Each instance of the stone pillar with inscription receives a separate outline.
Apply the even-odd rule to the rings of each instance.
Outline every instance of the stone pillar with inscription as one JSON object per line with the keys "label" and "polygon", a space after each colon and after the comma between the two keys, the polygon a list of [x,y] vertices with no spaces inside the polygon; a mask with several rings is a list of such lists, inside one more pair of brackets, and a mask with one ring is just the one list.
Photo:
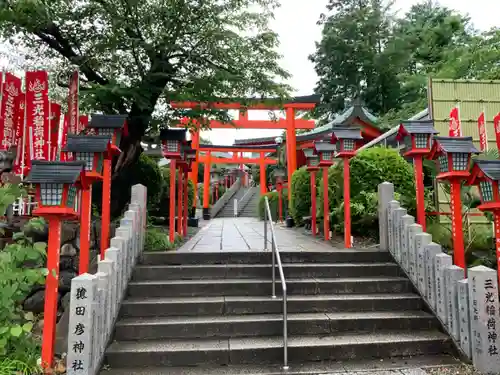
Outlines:
{"label": "stone pillar with inscription", "polygon": [[145,234],[147,223],[147,189],[145,185],[137,184],[132,186],[131,201],[133,203],[138,203],[141,207],[141,229],[140,233],[141,233],[140,249],[141,253],[144,247]]}
{"label": "stone pillar with inscription", "polygon": [[118,285],[120,292],[120,300],[123,299],[127,284],[126,273],[125,271],[128,267],[127,263],[126,250],[126,243],[125,239],[121,237],[115,236],[110,241],[110,247],[118,249],[118,261],[119,259],[118,269],[120,284]]}
{"label": "stone pillar with inscription", "polygon": [[402,217],[407,213],[406,209],[400,207],[400,208],[395,209],[393,213],[393,220],[395,232],[395,258],[398,263],[400,263],[401,257],[401,225]]}
{"label": "stone pillar with inscription", "polygon": [[130,268],[132,268],[132,260],[130,254],[131,230],[129,226],[121,226],[116,229],[115,234],[119,238],[123,239],[123,244],[122,246],[124,258],[124,266],[122,270],[122,278],[124,281],[125,287],[129,280]]}
{"label": "stone pillar with inscription", "polygon": [[464,279],[457,282],[459,324],[459,338],[460,346],[465,354],[471,359],[471,324],[470,317],[469,294],[469,288],[468,279]]}
{"label": "stone pillar with inscription", "polygon": [[406,271],[408,271],[408,267],[409,245],[409,236],[408,227],[415,223],[415,218],[410,215],[404,215],[401,220],[401,225],[400,229],[401,237],[401,243],[400,260],[399,262],[401,267]]}
{"label": "stone pillar with inscription", "polygon": [[394,241],[395,234],[393,218],[394,212],[395,209],[400,208],[400,203],[394,200],[390,202],[389,201],[389,206],[387,214],[388,220],[388,238],[389,250],[394,257],[395,251],[395,239]]}
{"label": "stone pillar with inscription", "polygon": [[482,266],[478,266],[469,269],[468,275],[469,279],[469,303],[471,314],[471,331],[472,359],[474,367],[480,372],[484,374],[500,374],[499,330],[499,304],[497,274],[495,270]]}
{"label": "stone pillar with inscription", "polygon": [[408,265],[407,267],[408,271],[408,275],[415,284],[417,281],[417,262],[416,239],[416,235],[422,233],[422,226],[418,224],[412,224],[408,226]]}
{"label": "stone pillar with inscription", "polygon": [[439,253],[434,257],[435,277],[435,286],[436,308],[436,312],[438,316],[445,325],[448,325],[447,318],[448,318],[447,311],[445,281],[444,269],[452,265],[452,257],[444,253]]}
{"label": "stone pillar with inscription", "polygon": [[378,208],[379,224],[380,250],[389,250],[388,221],[387,216],[388,214],[389,202],[394,199],[394,185],[388,182],[384,182],[378,185]]}
{"label": "stone pillar with inscription", "polygon": [[425,247],[432,242],[432,236],[427,233],[419,233],[415,235],[416,258],[417,288],[421,295],[425,298],[426,294],[426,286],[427,286],[425,274]]}
{"label": "stone pillar with inscription", "polygon": [[94,375],[95,361],[97,356],[93,353],[94,325],[94,304],[98,286],[98,277],[86,273],[72,279],[71,286],[69,330],[67,358],[67,375]]}
{"label": "stone pillar with inscription", "polygon": [[458,297],[458,281],[462,280],[464,275],[464,269],[455,265],[452,265],[445,268],[444,271],[446,301],[447,323],[448,331],[458,342],[460,338]]}
{"label": "stone pillar with inscription", "polygon": [[125,250],[127,267],[124,271],[126,275],[125,279],[129,282],[131,275],[131,271],[134,265],[133,242],[133,220],[124,218],[120,222],[120,226],[115,233],[121,237],[126,238],[126,252]]}
{"label": "stone pillar with inscription", "polygon": [[434,257],[442,252],[441,246],[432,242],[424,247],[425,261],[425,271],[426,293],[426,298],[428,303],[435,312],[436,310],[436,299],[435,292],[436,294],[435,277]]}

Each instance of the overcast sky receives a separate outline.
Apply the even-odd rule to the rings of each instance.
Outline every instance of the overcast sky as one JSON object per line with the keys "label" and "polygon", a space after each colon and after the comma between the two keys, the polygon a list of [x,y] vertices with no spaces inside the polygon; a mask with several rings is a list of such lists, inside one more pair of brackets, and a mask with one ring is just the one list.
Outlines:
{"label": "overcast sky", "polygon": [[[280,52],[283,56],[282,64],[292,75],[288,83],[295,89],[295,94],[302,95],[312,94],[317,78],[313,65],[307,58],[315,49],[315,41],[320,40],[321,30],[316,24],[320,14],[324,11],[327,0],[281,0],[282,6],[275,12],[275,19],[272,24],[273,28],[279,35],[281,43]],[[483,30],[500,25],[498,18],[500,11],[500,2],[496,0],[440,0],[440,4],[464,13],[469,14],[476,28]],[[211,139],[214,144],[232,144],[235,138],[252,138],[278,135],[281,131],[265,130],[220,130],[205,131],[203,136]],[[420,1],[416,0],[396,0],[394,8],[403,12]],[[250,118],[263,118],[252,111],[248,114]]]}

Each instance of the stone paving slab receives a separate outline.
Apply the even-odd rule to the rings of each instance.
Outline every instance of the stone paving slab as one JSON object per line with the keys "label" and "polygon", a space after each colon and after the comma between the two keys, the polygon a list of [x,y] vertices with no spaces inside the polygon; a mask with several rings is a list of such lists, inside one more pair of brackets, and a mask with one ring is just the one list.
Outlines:
{"label": "stone paving slab", "polygon": [[[215,218],[205,223],[198,233],[180,248],[179,251],[191,251],[195,252],[212,251],[252,251],[264,249],[264,222],[254,218]],[[305,235],[287,229],[280,225],[275,225],[275,233],[277,245],[281,251],[331,251],[335,249],[328,245]],[[268,250],[270,250],[271,238],[271,230],[268,224],[267,232],[268,246]]]}

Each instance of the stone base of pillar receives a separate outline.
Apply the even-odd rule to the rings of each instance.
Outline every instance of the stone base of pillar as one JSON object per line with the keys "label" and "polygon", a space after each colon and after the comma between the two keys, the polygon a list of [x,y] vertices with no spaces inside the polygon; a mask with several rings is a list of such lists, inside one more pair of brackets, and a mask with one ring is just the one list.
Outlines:
{"label": "stone base of pillar", "polygon": [[196,216],[196,207],[191,207],[191,209],[189,211],[189,217],[191,218],[195,218]]}
{"label": "stone base of pillar", "polygon": [[210,220],[211,218],[210,212],[210,208],[203,208],[203,219],[206,220]]}

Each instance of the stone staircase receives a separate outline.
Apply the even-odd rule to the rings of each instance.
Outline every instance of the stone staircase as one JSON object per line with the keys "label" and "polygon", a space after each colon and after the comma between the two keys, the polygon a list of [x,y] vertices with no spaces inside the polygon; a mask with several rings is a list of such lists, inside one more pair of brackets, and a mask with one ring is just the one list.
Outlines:
{"label": "stone staircase", "polygon": [[[283,359],[283,323],[281,298],[271,299],[271,252],[176,252],[144,253],[141,263],[135,269],[115,327],[114,341],[107,349],[105,356],[106,370],[101,375],[218,374],[263,374],[278,373]],[[420,296],[413,292],[411,285],[387,252],[372,250],[334,250],[312,252],[281,252],[288,289],[288,318],[290,373],[307,363],[330,363],[417,356],[424,361],[439,358],[446,353],[453,353],[453,345],[447,335],[441,332],[437,319],[425,311]],[[273,367],[275,372],[266,370],[268,365]],[[311,369],[307,374],[318,374]],[[276,291],[282,291],[279,282]],[[251,373],[246,366],[253,366]]]}
{"label": "stone staircase", "polygon": [[244,205],[238,216],[241,217],[258,217],[258,205],[260,197],[260,188],[258,187],[253,187],[251,192],[248,194],[252,194],[247,200]]}
{"label": "stone staircase", "polygon": [[234,199],[236,199],[240,201],[248,190],[250,188],[242,187],[241,187],[228,202],[219,212],[216,216],[218,218],[230,217],[234,217]]}

